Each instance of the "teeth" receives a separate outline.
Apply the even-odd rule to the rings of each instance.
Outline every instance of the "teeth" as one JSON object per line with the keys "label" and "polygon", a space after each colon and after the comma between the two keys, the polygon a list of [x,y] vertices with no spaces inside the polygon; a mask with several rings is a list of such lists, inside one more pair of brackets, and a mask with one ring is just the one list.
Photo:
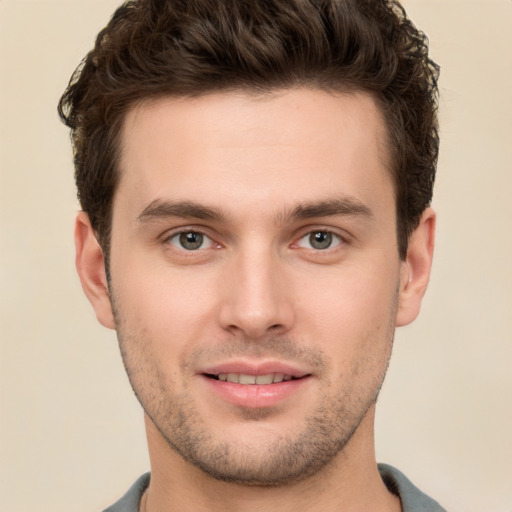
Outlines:
{"label": "teeth", "polygon": [[240,374],[238,379],[238,383],[241,384],[255,384],[256,382],[256,376],[255,376]]}
{"label": "teeth", "polygon": [[246,385],[252,385],[256,384],[263,385],[268,385],[274,383],[279,383],[285,381],[289,381],[294,378],[290,375],[286,375],[282,373],[274,373],[256,376],[252,375],[245,374],[231,373],[226,374],[219,374],[217,378],[221,381],[226,381],[232,383],[236,383]]}
{"label": "teeth", "polygon": [[266,385],[271,384],[274,382],[273,378],[275,377],[271,374],[267,374],[269,375],[261,375],[257,376],[255,380],[256,384]]}

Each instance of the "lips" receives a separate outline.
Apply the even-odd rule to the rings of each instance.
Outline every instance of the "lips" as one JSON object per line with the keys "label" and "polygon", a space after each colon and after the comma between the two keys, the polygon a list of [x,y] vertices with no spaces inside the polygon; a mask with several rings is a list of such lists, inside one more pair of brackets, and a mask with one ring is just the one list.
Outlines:
{"label": "lips", "polygon": [[247,384],[258,384],[265,385],[302,378],[309,373],[302,369],[286,363],[269,361],[256,363],[241,361],[237,362],[228,362],[205,368],[201,373],[211,378],[232,383]]}
{"label": "lips", "polygon": [[310,379],[311,375],[302,369],[296,368],[291,365],[278,362],[253,363],[239,362],[232,362],[205,369],[201,374],[209,389],[217,396],[227,402],[238,406],[256,408],[266,408],[274,406],[297,393]]}

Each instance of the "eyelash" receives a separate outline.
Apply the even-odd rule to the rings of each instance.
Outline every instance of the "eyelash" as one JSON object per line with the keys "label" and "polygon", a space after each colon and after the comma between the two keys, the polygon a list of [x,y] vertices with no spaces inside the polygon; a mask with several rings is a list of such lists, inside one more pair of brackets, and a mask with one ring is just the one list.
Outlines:
{"label": "eyelash", "polygon": [[[165,238],[164,242],[173,246],[178,250],[191,253],[196,252],[200,250],[204,250],[207,248],[211,248],[211,246],[216,245],[218,246],[213,239],[204,232],[200,230],[194,229],[188,230],[182,230],[171,234]],[[199,247],[195,249],[188,249],[183,247],[181,237],[188,235],[193,235],[201,237],[201,246],[205,240],[209,242],[209,247],[203,248],[204,247]],[[177,238],[177,244],[173,244],[172,240]],[[179,243],[181,246],[180,248],[178,245]]]}
{"label": "eyelash", "polygon": [[[204,231],[197,229],[182,229],[165,237],[164,242],[172,246],[180,252],[192,254],[212,248],[220,248],[221,244],[218,243]],[[311,229],[306,232],[291,245],[292,248],[297,247],[320,254],[324,252],[331,252],[340,246],[348,244],[347,238],[329,229],[323,229]],[[201,237],[198,247],[188,249],[184,247],[182,237],[189,235],[193,235]],[[327,237],[327,246],[323,248],[319,248],[311,247],[312,237],[321,234]],[[309,247],[305,247],[300,244],[304,240],[309,240]],[[207,241],[208,247],[202,247]],[[316,240],[321,244],[323,240]],[[175,244],[172,240],[176,240]]]}
{"label": "eyelash", "polygon": [[[339,246],[347,243],[345,238],[339,234],[327,229],[315,229],[309,231],[302,236],[295,244],[299,246],[303,240],[308,240],[310,247],[302,247],[306,249],[311,250],[318,252],[322,252],[334,249]],[[319,248],[311,247],[311,243],[313,242],[313,237],[320,234],[327,238],[327,246],[323,248]],[[316,239],[315,241],[321,244],[325,241]]]}

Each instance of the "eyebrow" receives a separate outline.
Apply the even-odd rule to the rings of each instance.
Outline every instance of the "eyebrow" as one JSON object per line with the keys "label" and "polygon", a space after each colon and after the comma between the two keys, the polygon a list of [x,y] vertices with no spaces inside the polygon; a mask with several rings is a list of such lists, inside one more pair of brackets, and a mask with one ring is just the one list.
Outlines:
{"label": "eyebrow", "polygon": [[344,197],[317,202],[298,204],[291,212],[283,214],[283,220],[305,220],[317,217],[321,217],[336,216],[340,215],[345,216],[351,216],[372,219],[374,216],[372,210],[358,199],[348,196]]}
{"label": "eyebrow", "polygon": [[172,217],[193,218],[204,220],[217,221],[225,220],[225,216],[220,209],[205,206],[191,201],[165,201],[160,199],[156,199],[144,208],[137,218],[138,223],[142,223],[154,220],[163,219]]}
{"label": "eyebrow", "polygon": [[[321,217],[338,216],[349,216],[366,218],[371,220],[374,216],[370,208],[356,198],[345,197],[315,202],[308,202],[299,204],[292,209],[281,213],[275,217],[278,224]],[[175,201],[156,199],[145,207],[137,217],[137,222],[142,224],[147,222],[174,217],[196,219],[221,222],[226,221],[227,217],[220,209],[203,205],[192,201]]]}

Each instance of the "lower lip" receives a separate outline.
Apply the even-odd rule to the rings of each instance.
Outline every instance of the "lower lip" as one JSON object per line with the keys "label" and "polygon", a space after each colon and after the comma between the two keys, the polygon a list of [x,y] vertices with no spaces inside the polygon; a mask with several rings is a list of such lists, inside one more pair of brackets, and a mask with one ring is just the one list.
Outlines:
{"label": "lower lip", "polygon": [[223,400],[236,406],[252,408],[267,408],[275,406],[298,392],[310,379],[310,377],[305,377],[298,379],[265,385],[252,384],[246,385],[217,380],[202,375],[203,379],[212,391]]}

